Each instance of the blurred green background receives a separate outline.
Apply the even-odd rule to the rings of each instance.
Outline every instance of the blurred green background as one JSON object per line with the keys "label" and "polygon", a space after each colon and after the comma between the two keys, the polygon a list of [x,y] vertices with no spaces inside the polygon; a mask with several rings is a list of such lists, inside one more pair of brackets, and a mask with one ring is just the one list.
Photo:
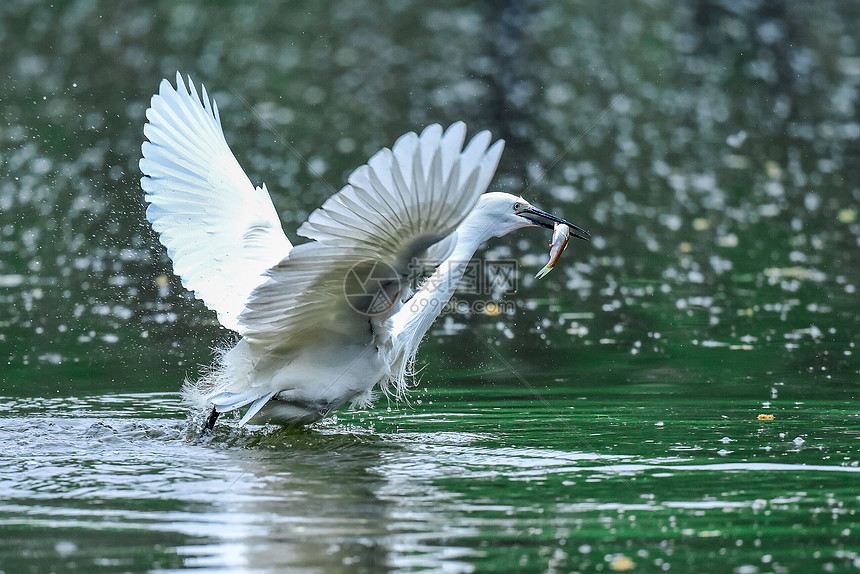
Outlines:
{"label": "blurred green background", "polygon": [[[260,476],[342,476],[302,499],[304,520],[321,519],[317,497],[341,500],[329,511],[342,520],[345,509],[395,508],[377,529],[355,535],[327,528],[285,550],[297,570],[581,571],[608,568],[678,571],[808,572],[826,563],[836,570],[859,568],[856,475],[749,465],[761,463],[856,468],[858,447],[860,187],[860,2],[563,2],[253,2],[18,0],[0,4],[0,310],[0,401],[7,466],[0,524],[12,545],[0,555],[3,571],[143,571],[177,567],[260,569],[286,567],[265,551],[246,550],[256,561],[230,563],[231,533],[210,539],[210,528],[181,529],[171,512],[183,508],[182,520],[230,524],[230,509],[202,507],[194,492],[219,501],[218,488],[185,478],[178,493],[159,482],[142,481],[120,496],[107,495],[117,469],[94,466],[115,438],[139,457],[138,474],[162,473],[161,461],[180,451],[189,476],[231,482],[209,466],[210,458],[262,457]],[[518,261],[518,285],[512,313],[442,316],[418,353],[425,370],[410,407],[380,400],[370,413],[344,414],[303,435],[271,439],[232,430],[202,446],[184,442],[177,388],[211,360],[211,348],[230,334],[173,277],[166,254],[145,222],[138,166],[148,98],[178,70],[204,84],[218,103],[227,140],[254,184],[266,183],[293,243],[297,226],[375,152],[407,131],[458,120],[508,141],[492,190],[513,192],[590,230],[593,241],[572,243],[554,272],[539,283],[531,278],[545,261],[548,235],[529,231],[488,244],[481,257]],[[687,478],[659,480],[660,470],[594,471],[592,487],[566,464],[576,452],[655,465],[667,456],[675,462],[718,465]],[[89,505],[164,513],[111,530],[84,560],[81,543],[56,537],[60,527],[90,536],[104,516],[89,514]],[[446,493],[413,515],[408,489],[360,503],[350,485],[368,472],[390,488],[418,456],[410,488]],[[255,544],[276,546],[295,524],[275,510],[282,531],[256,523]],[[510,469],[535,466],[536,456],[554,457],[554,471],[533,467],[541,490]],[[434,474],[451,432],[463,460]],[[63,499],[82,501],[53,522],[41,519]],[[301,472],[290,465],[294,449],[320,466]],[[758,501],[782,500],[783,512],[766,519]],[[426,537],[390,539],[392,521]],[[644,504],[653,520],[637,527],[627,516]],[[170,538],[127,544],[123,531]],[[56,468],[70,470],[70,480],[48,488]],[[51,448],[60,424],[69,448]],[[354,455],[345,466],[335,455],[346,444]],[[338,546],[331,563],[320,561],[330,545]],[[514,508],[509,521],[491,508]],[[687,500],[686,513],[664,502]],[[730,507],[750,513],[729,519]],[[401,561],[399,552],[427,559]]]}

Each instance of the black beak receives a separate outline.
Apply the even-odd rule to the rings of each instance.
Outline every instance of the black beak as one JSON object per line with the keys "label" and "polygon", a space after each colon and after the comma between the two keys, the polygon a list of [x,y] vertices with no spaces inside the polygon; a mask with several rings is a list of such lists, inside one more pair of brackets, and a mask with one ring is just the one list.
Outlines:
{"label": "black beak", "polygon": [[586,241],[590,240],[590,234],[585,230],[576,225],[536,208],[530,207],[521,211],[517,215],[525,218],[534,224],[547,228],[553,229],[556,224],[565,224],[570,228],[572,236]]}

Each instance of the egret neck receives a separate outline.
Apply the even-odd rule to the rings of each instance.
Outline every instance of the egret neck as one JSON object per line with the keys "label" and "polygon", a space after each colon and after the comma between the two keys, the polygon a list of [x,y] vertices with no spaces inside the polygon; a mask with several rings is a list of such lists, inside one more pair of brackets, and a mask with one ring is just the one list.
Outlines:
{"label": "egret neck", "polygon": [[391,317],[392,351],[391,361],[392,369],[391,377],[397,396],[402,396],[406,389],[406,376],[421,340],[452,297],[467,268],[476,250],[487,240],[497,235],[497,229],[486,211],[481,209],[481,201],[476,208],[468,215],[457,229],[456,244],[451,254],[422,285],[397,313]]}

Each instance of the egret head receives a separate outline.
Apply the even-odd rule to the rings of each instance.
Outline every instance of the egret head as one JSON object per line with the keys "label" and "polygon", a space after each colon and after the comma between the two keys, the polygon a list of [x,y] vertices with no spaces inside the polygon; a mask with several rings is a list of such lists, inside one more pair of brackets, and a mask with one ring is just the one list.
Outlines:
{"label": "egret head", "polygon": [[565,224],[569,226],[571,235],[584,240],[590,240],[590,234],[585,230],[574,224],[536,208],[522,198],[507,193],[491,192],[481,196],[476,209],[482,211],[486,217],[485,222],[493,236],[500,237],[522,228],[536,226],[553,229],[556,224]]}

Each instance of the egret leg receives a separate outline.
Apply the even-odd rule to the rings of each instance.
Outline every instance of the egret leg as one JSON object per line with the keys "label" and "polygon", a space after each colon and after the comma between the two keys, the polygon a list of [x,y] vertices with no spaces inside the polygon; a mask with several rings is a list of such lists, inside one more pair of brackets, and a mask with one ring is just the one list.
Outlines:
{"label": "egret leg", "polygon": [[215,406],[213,406],[211,411],[208,416],[201,430],[201,436],[205,434],[207,431],[212,430],[220,414]]}

